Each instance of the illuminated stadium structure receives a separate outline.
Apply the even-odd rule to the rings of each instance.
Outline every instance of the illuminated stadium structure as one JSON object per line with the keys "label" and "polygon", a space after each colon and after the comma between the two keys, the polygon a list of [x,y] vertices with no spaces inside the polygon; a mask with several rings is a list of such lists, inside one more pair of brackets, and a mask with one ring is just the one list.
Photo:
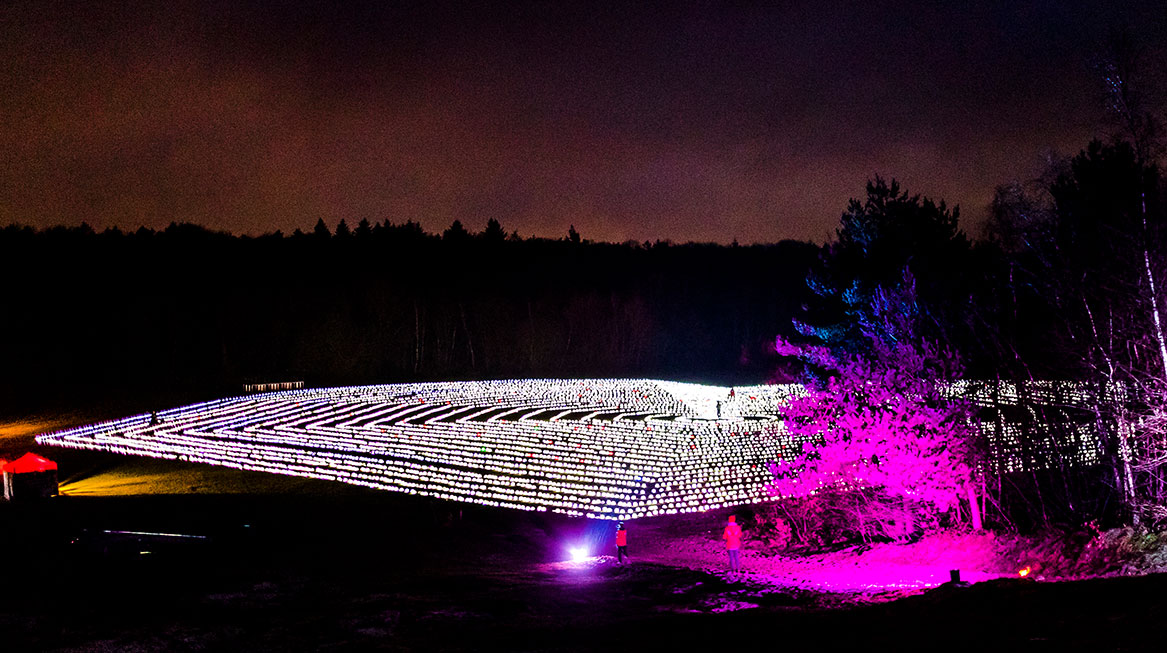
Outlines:
{"label": "illuminated stadium structure", "polygon": [[[661,514],[695,512],[772,500],[770,463],[801,451],[804,442],[788,434],[782,423],[781,410],[801,385],[773,385],[732,388],[652,380],[541,380],[524,380],[404,384],[281,391],[225,399],[37,436],[41,444],[171,459],[328,480],[477,504],[622,520]],[[1061,464],[1086,467],[1102,461],[1103,448],[1093,413],[1082,409],[1090,399],[1082,385],[1064,382],[959,382],[947,390],[989,411],[979,419],[989,448],[989,464],[995,472],[1031,471]],[[1040,429],[1010,418],[1009,412],[1042,410]]]}
{"label": "illuminated stadium structure", "polygon": [[37,436],[42,444],[179,460],[336,481],[419,495],[496,506],[622,520],[661,514],[702,511],[769,500],[770,462],[803,446],[784,436],[778,410],[799,387],[778,385],[732,388],[650,380],[541,380],[402,384],[285,391],[225,399]]}

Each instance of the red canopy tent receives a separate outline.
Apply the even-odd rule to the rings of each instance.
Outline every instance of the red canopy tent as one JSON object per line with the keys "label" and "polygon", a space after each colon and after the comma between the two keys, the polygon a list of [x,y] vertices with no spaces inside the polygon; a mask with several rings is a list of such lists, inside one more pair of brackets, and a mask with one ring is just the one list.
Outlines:
{"label": "red canopy tent", "polygon": [[57,463],[30,452],[16,460],[3,464],[0,468],[3,478],[4,499],[44,498],[58,494],[57,471]]}
{"label": "red canopy tent", "polygon": [[0,472],[23,473],[41,472],[58,469],[57,463],[30,452],[15,460],[0,467]]}

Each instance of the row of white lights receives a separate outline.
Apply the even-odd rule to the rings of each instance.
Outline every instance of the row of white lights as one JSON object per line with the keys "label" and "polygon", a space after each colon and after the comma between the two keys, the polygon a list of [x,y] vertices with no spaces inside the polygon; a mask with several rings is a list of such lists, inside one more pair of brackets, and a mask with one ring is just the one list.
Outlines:
{"label": "row of white lights", "polygon": [[[771,500],[769,462],[798,453],[803,443],[786,434],[779,419],[783,405],[802,388],[789,385],[731,388],[648,380],[543,380],[407,384],[284,391],[215,401],[38,436],[44,444],[180,460],[330,480],[407,493],[490,505],[623,520],[653,515],[706,510]],[[1054,445],[1048,441],[1031,442],[1028,457],[1021,447],[1022,432],[1016,425],[1004,424],[1000,431],[986,424],[994,461],[1004,471],[1028,470],[1041,463],[1037,453]],[[1097,437],[1085,425],[1076,431],[1081,465],[1098,461]],[[1027,387],[1029,395],[1063,395],[1073,387]],[[986,403],[985,389],[958,386],[979,403]],[[1016,402],[1016,387],[996,388],[995,395]]]}
{"label": "row of white lights", "polygon": [[181,460],[330,480],[480,504],[615,519],[707,510],[768,500],[769,462],[801,445],[781,435],[776,415],[795,387],[759,386],[735,389],[647,380],[521,380],[507,381],[408,384],[287,391],[227,399],[135,417],[39,436],[44,444]]}

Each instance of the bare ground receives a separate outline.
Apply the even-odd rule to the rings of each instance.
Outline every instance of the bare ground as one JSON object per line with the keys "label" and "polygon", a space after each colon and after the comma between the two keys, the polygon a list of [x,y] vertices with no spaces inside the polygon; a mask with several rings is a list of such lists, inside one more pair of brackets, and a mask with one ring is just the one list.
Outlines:
{"label": "bare ground", "polygon": [[[745,573],[729,575],[718,537],[725,514],[662,517],[630,523],[631,565],[614,564],[610,523],[451,504],[308,480],[64,450],[36,449],[61,463],[64,496],[44,503],[0,505],[5,590],[0,597],[0,627],[7,650],[146,651],[197,650],[562,650],[821,646],[830,649],[1000,648],[1007,650],[1135,650],[1156,644],[1167,613],[1167,575],[1121,576],[1131,570],[1116,562],[1108,578],[1060,582],[1017,579],[1016,568],[1031,560],[1056,572],[1050,551],[986,536],[936,536],[911,547],[856,547],[810,556],[774,556],[751,550],[744,557]],[[20,454],[45,420],[26,420],[24,427],[0,426],[0,446]],[[593,555],[583,562],[567,562],[567,547],[588,545]],[[935,586],[947,579],[949,569],[959,569],[971,587]],[[1094,561],[1113,559],[1104,547],[1094,547]]]}

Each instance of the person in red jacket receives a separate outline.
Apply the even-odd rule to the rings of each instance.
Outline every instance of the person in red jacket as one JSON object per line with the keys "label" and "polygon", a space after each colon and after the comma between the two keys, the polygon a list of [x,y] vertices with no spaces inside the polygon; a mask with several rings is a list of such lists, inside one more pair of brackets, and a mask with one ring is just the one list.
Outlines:
{"label": "person in red jacket", "polygon": [[723,536],[728,554],[731,571],[740,571],[740,561],[739,554],[741,545],[742,531],[741,526],[736,523],[736,517],[732,514],[728,519],[728,523],[724,531]]}
{"label": "person in red jacket", "polygon": [[627,532],[624,524],[621,522],[616,533],[616,541],[618,556],[618,564],[623,564],[624,559],[628,558],[627,547]]}

